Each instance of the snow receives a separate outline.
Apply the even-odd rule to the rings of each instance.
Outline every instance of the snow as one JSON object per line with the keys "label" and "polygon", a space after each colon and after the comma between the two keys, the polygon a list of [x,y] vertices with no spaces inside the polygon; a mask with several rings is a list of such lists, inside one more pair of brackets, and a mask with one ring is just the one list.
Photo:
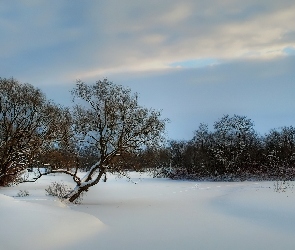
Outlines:
{"label": "snow", "polygon": [[[100,183],[87,193],[81,205],[66,204],[46,195],[44,190],[51,182],[62,180],[66,185],[71,185],[71,177],[63,175],[44,176],[35,183],[27,183],[14,187],[0,188],[0,218],[1,222],[0,233],[1,249],[7,250],[28,249],[63,249],[67,250],[94,249],[170,249],[211,249],[225,250],[234,249],[244,250],[255,249],[294,249],[295,241],[295,196],[291,185],[282,192],[274,192],[274,182],[206,182],[178,181],[166,179],[155,179],[132,172],[132,182],[128,182],[126,178],[118,179],[114,176],[109,176],[107,183]],[[15,197],[19,190],[28,190],[30,195],[26,197]]]}

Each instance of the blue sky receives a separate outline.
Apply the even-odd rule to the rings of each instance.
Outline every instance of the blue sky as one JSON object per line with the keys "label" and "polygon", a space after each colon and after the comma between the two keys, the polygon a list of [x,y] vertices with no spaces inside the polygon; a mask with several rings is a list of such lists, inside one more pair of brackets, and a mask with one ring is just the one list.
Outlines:
{"label": "blue sky", "polygon": [[295,125],[295,4],[294,0],[273,1],[269,0],[254,1],[228,0],[224,1],[212,0],[208,1],[202,0],[152,0],[146,1],[124,0],[81,1],[55,0],[13,0],[0,2],[0,77],[13,77],[22,82],[28,82],[41,89],[53,100],[64,105],[70,105],[72,99],[69,93],[78,78],[88,83],[107,77],[110,81],[127,86],[139,93],[140,103],[144,106],[162,110],[163,116],[170,119],[167,129],[168,137],[172,139],[191,139],[200,122],[208,123],[210,128],[214,122],[225,114],[234,114],[245,115],[254,121],[256,130],[262,134],[275,127]]}

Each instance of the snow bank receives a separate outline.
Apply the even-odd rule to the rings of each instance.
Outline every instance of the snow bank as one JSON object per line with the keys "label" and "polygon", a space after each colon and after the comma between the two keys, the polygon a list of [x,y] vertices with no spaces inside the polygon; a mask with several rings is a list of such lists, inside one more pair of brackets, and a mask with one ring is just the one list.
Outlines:
{"label": "snow bank", "polygon": [[0,249],[6,250],[10,250],[26,249],[30,250],[51,249],[70,249],[77,244],[86,241],[106,228],[100,220],[90,215],[80,212],[72,211],[68,208],[64,208],[56,206],[47,206],[14,199],[0,194],[0,218],[1,224],[0,231],[1,245]]}

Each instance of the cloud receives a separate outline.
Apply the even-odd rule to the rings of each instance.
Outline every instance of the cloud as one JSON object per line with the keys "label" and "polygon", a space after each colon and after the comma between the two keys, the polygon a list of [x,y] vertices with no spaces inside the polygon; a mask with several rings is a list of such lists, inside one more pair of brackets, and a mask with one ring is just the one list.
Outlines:
{"label": "cloud", "polygon": [[[71,88],[77,78],[89,82],[105,77],[116,82],[128,85],[140,93],[145,105],[165,110],[165,114],[172,120],[170,127],[173,135],[180,137],[188,137],[187,133],[197,126],[199,122],[212,122],[224,113],[249,114],[250,118],[265,117],[257,120],[266,121],[268,116],[269,125],[261,121],[261,129],[279,125],[278,121],[294,121],[286,114],[294,114],[291,108],[295,104],[290,96],[294,91],[291,79],[295,79],[294,74],[294,56],[295,32],[294,20],[295,12],[295,2],[291,0],[272,1],[266,0],[257,1],[227,0],[223,1],[187,0],[152,0],[148,1],[122,0],[81,1],[53,0],[49,1],[41,0],[13,0],[1,2],[0,17],[0,77],[14,77],[22,81],[29,82],[46,90],[52,98],[62,99],[62,92]],[[277,121],[270,117],[280,117]]]}
{"label": "cloud", "polygon": [[75,79],[82,76],[90,78],[94,75],[99,76],[123,71],[162,70],[176,63],[212,58],[217,59],[233,59],[249,57],[272,57],[284,54],[285,48],[293,46],[295,41],[293,20],[295,13],[295,2],[290,0],[274,1],[239,1],[235,0],[219,1],[201,1],[185,0],[180,2],[175,0],[152,1],[92,1],[70,3],[64,0],[53,1],[9,1],[4,3],[1,9],[0,26],[1,34],[0,45],[1,59],[7,61],[6,69],[10,69],[12,75],[14,71],[22,71],[22,64],[30,64],[23,69],[22,75],[34,75],[38,73],[64,75],[60,79]]}
{"label": "cloud", "polygon": [[[265,1],[258,3],[250,1],[226,1],[221,3],[217,1],[208,2],[202,1],[182,1],[180,5],[178,1],[159,2],[152,1],[141,3],[126,4],[125,1],[114,4],[111,0],[100,13],[104,17],[103,28],[99,25],[99,33],[94,41],[100,39],[104,41],[102,47],[94,51],[92,46],[88,49],[93,50],[93,67],[90,72],[90,78],[96,70],[99,74],[103,74],[122,71],[122,68],[136,71],[160,69],[177,62],[193,60],[200,60],[208,58],[231,59],[254,57],[258,58],[263,57],[269,58],[282,55],[286,47],[291,47],[295,40],[291,35],[295,30],[292,24],[295,13],[295,4],[290,1],[273,2]],[[87,70],[78,73],[87,77]],[[95,19],[99,24],[101,20]]]}
{"label": "cloud", "polygon": [[122,73],[112,75],[112,80],[116,83],[123,84],[140,93],[139,98],[140,102],[148,107],[152,107],[163,110],[163,115],[172,121],[168,126],[169,136],[176,139],[190,139],[194,131],[201,122],[208,123],[211,127],[214,122],[225,114],[234,115],[232,114],[244,115],[253,120],[256,125],[256,130],[262,134],[268,132],[272,128],[283,126],[295,125],[295,112],[294,110],[295,100],[293,96],[295,89],[294,81],[295,77],[294,69],[295,65],[295,56],[291,57],[282,57],[265,60],[257,60],[251,59],[230,61],[212,66],[196,68],[177,68],[154,72],[139,72],[131,75]]}

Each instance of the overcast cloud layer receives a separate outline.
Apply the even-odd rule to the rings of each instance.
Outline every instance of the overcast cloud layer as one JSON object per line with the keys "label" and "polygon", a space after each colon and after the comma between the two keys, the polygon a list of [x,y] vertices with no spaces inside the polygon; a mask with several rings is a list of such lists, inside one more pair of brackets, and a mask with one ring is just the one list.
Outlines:
{"label": "overcast cloud layer", "polygon": [[226,1],[177,0],[147,1],[124,0],[120,1],[72,1],[13,0],[0,2],[0,77],[14,77],[23,82],[28,82],[44,90],[49,97],[64,104],[69,104],[70,96],[68,92],[78,78],[90,83],[96,80],[106,77],[116,83],[125,85],[140,93],[140,101],[143,105],[163,110],[163,115],[171,120],[168,129],[169,137],[175,139],[190,139],[201,121],[211,124],[224,114],[235,114],[245,115],[254,120],[257,130],[263,133],[272,128],[285,125],[295,125],[294,95],[295,91],[295,4],[294,0]]}

